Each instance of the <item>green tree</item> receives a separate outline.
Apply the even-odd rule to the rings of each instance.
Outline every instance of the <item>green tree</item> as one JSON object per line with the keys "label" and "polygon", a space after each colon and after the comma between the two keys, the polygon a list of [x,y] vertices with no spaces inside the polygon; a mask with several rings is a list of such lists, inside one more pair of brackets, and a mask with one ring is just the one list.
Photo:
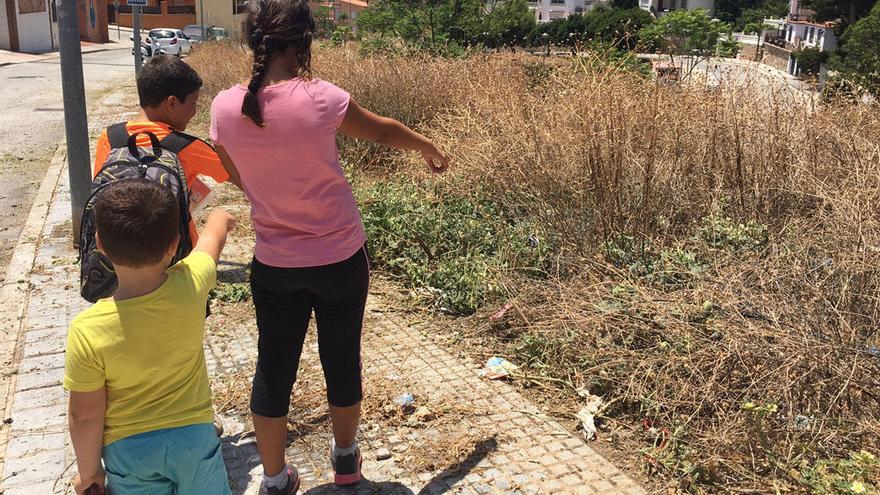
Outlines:
{"label": "green tree", "polygon": [[564,19],[558,19],[548,23],[538,25],[531,38],[538,45],[543,44],[541,37],[545,31],[549,36],[551,42],[558,45],[572,45],[576,43],[580,44],[592,41],[599,41],[610,44],[618,48],[634,49],[638,43],[638,35],[641,30],[653,22],[653,17],[647,12],[641,9],[622,9],[599,6],[584,14],[576,14]]}
{"label": "green tree", "polygon": [[795,57],[799,67],[802,72],[816,77],[819,73],[822,65],[825,64],[828,60],[829,53],[815,48],[805,48],[795,53]]}
{"label": "green tree", "polygon": [[640,32],[640,36],[644,44],[655,51],[672,55],[687,54],[695,54],[701,56],[710,55],[715,52],[719,40],[723,34],[729,34],[731,30],[731,25],[709,17],[708,12],[702,9],[680,10],[674,11],[662,17],[653,24],[643,28]]}
{"label": "green tree", "polygon": [[876,96],[880,97],[880,2],[870,12],[868,16],[864,17],[846,29],[841,41],[841,48],[830,64],[846,78],[855,81]]}
{"label": "green tree", "polygon": [[321,38],[325,38],[329,37],[336,27],[336,23],[333,17],[333,12],[331,8],[326,6],[319,6],[314,12],[314,17],[316,21],[317,36]]}
{"label": "green tree", "polygon": [[869,13],[877,0],[803,0],[802,6],[809,8],[815,11],[816,20],[821,21],[830,21],[840,19],[844,20],[845,24],[852,24]]}
{"label": "green tree", "polygon": [[529,9],[527,0],[507,0],[498,6],[486,16],[485,23],[489,46],[515,45],[533,31],[536,25],[535,14]]}
{"label": "green tree", "polygon": [[381,37],[392,35],[411,43],[425,45],[443,43],[453,40],[463,41],[474,39],[478,31],[483,28],[484,6],[480,0],[374,0],[357,18],[358,27],[365,32],[375,34]]}
{"label": "green tree", "polygon": [[716,0],[715,5],[715,16],[720,20],[735,25],[738,23],[742,16],[743,10],[759,7],[765,2],[759,0]]}
{"label": "green tree", "polygon": [[746,24],[753,23],[761,23],[764,18],[773,17],[778,18],[787,15],[789,8],[789,4],[788,0],[716,0],[715,5],[715,14],[718,19],[731,24],[736,29],[742,29]]}

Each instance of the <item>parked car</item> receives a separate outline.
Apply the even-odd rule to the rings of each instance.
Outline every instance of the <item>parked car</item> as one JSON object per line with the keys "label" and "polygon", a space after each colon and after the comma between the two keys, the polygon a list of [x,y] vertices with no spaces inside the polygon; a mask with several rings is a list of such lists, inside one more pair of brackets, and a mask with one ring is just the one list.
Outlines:
{"label": "parked car", "polygon": [[[143,60],[149,59],[151,56],[166,53],[163,49],[159,48],[153,48],[157,46],[157,45],[151,42],[148,35],[140,45],[141,52],[141,56]],[[129,39],[133,41],[134,40],[133,36],[129,36]],[[131,52],[134,56],[134,48],[133,46]]]}
{"label": "parked car", "polygon": [[188,36],[180,29],[161,28],[150,30],[146,38],[145,42],[152,45],[154,49],[160,49],[169,54],[179,56],[187,54],[192,50],[192,44]]}
{"label": "parked car", "polygon": [[[192,43],[198,43],[202,41],[202,26],[198,24],[191,24],[183,27],[183,32],[188,36]],[[227,37],[225,29],[210,25],[205,25],[205,39],[208,41],[223,39]]]}

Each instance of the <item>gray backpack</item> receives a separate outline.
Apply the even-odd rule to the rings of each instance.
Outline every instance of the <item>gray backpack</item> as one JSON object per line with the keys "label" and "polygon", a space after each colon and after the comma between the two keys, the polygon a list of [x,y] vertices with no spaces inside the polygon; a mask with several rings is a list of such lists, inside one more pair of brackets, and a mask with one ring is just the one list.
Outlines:
{"label": "gray backpack", "polygon": [[[110,184],[122,180],[146,178],[171,189],[179,202],[180,218],[180,244],[172,261],[172,265],[187,256],[192,251],[192,241],[189,230],[190,214],[189,210],[190,202],[188,188],[178,154],[198,138],[174,131],[160,141],[153,133],[145,132],[129,135],[125,122],[108,127],[107,134],[111,150],[106,161],[93,180],[90,196],[84,208],[81,226],[79,250],[81,267],[81,296],[89,302],[112,296],[117,288],[116,273],[110,260],[97,250],[95,236],[96,231],[94,205],[100,192]],[[137,147],[137,138],[141,133],[150,137],[151,147]]]}

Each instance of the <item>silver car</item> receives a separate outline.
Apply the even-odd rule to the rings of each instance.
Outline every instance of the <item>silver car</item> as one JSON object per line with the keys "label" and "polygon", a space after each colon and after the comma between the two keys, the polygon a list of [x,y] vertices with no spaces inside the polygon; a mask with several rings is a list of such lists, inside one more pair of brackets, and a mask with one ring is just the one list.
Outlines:
{"label": "silver car", "polygon": [[147,42],[152,44],[154,50],[157,48],[168,54],[180,56],[190,53],[192,49],[192,43],[188,36],[180,29],[161,28],[150,30],[147,37]]}
{"label": "silver car", "polygon": [[[192,44],[197,44],[203,41],[202,38],[202,26],[198,24],[191,24],[184,27],[183,30],[184,34],[188,36]],[[210,25],[204,25],[205,33],[205,41],[212,41],[227,38],[225,29]]]}

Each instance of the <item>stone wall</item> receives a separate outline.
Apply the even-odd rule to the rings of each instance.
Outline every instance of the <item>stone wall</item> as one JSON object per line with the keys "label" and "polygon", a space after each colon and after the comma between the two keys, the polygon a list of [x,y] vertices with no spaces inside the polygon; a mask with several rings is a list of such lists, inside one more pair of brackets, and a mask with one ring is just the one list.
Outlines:
{"label": "stone wall", "polygon": [[763,45],[764,52],[762,62],[766,64],[774,67],[783,71],[788,71],[789,60],[791,52],[787,50],[768,43]]}

